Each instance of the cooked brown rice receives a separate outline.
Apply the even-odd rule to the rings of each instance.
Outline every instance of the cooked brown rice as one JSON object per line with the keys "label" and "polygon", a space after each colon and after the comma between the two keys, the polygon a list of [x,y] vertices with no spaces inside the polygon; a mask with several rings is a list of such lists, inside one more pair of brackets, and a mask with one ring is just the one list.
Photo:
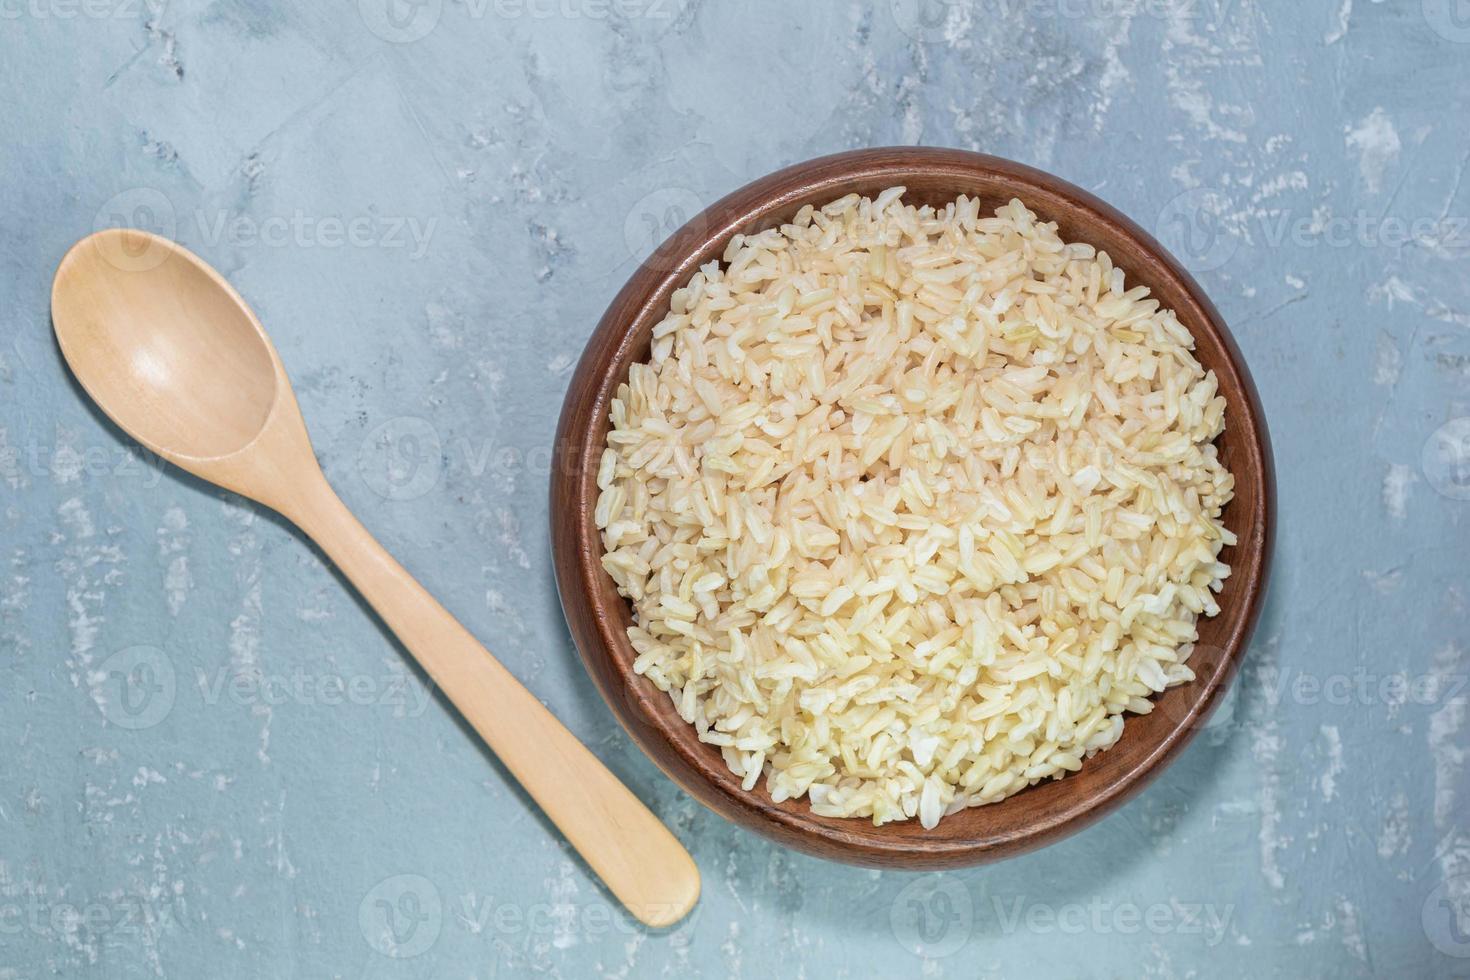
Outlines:
{"label": "cooked brown rice", "polygon": [[963,197],[939,209],[906,205],[897,186],[869,199],[852,194],[760,234],[739,237],[674,293],[646,363],[634,364],[611,404],[611,428],[597,477],[604,566],[633,607],[636,670],[661,689],[750,790],[762,774],[775,801],[807,795],[815,813],[887,821],[917,817],[927,829],[960,808],[998,801],[1039,780],[1063,776],[1120,738],[1126,712],[1149,713],[1152,695],[1187,680],[1197,615],[1218,612],[1214,597],[1230,569],[1217,556],[1234,538],[1219,520],[1234,486],[1211,441],[1223,431],[1225,401],[1193,355],[1190,333],[1091,245],[1067,243],[1016,199],[983,218],[978,200]]}

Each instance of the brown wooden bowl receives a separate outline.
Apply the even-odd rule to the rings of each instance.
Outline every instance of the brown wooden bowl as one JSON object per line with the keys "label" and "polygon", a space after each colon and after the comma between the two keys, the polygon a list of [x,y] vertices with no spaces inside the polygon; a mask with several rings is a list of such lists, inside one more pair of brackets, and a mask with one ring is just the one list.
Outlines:
{"label": "brown wooden bowl", "polygon": [[[560,596],[573,638],[592,678],[625,730],[661,769],[707,807],[746,828],[813,855],[865,865],[919,869],[963,866],[1006,857],[1052,842],[1095,821],[1141,790],[1187,744],[1225,690],[1247,645],[1264,597],[1274,526],[1274,481],[1266,424],[1250,375],[1221,317],[1188,273],[1136,224],[1089,193],[1055,177],[1008,160],[956,150],[904,147],[853,151],[805,162],[766,176],[723,198],[675,233],[634,273],[598,323],[571,382],[558,427],[550,505],[553,553]],[[1043,219],[1057,221],[1061,237],[1105,249],[1133,284],[1146,284],[1194,335],[1199,362],[1215,372],[1227,403],[1226,430],[1219,442],[1221,457],[1236,478],[1235,497],[1224,516],[1239,542],[1221,555],[1233,569],[1218,599],[1221,613],[1200,623],[1200,640],[1189,662],[1198,679],[1165,691],[1150,715],[1128,717],[1121,740],[1063,779],[1042,782],[998,803],[968,809],[945,818],[931,831],[914,820],[875,827],[868,820],[814,816],[806,800],[773,803],[762,783],[745,792],[715,747],[700,742],[693,727],[680,720],[669,697],[632,671],[635,654],[626,635],[632,611],[600,564],[602,546],[593,521],[598,463],[605,444],[610,399],[632,362],[648,358],[652,329],[668,309],[671,294],[703,264],[720,256],[731,236],[778,226],[808,203],[819,205],[852,192],[873,196],[892,185],[905,185],[908,201],[941,205],[962,194],[981,197],[985,212],[1017,196]]]}

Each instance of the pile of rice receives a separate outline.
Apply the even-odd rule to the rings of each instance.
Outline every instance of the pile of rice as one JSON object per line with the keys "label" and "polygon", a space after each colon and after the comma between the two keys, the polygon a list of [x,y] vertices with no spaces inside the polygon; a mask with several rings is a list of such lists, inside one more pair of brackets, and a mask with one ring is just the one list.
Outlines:
{"label": "pile of rice", "polygon": [[1234,486],[1211,441],[1224,430],[1224,398],[1193,355],[1191,334],[1091,245],[1064,242],[1017,199],[982,217],[978,200],[962,197],[941,209],[905,205],[897,186],[871,199],[850,195],[818,209],[806,207],[781,228],[739,237],[677,292],[655,333],[649,363],[634,364],[613,401],[595,518],[605,546],[604,567],[633,606],[636,670],[657,685],[750,790],[762,775],[774,800],[807,796],[815,813],[883,822],[917,817],[927,829],[961,808],[998,801],[1043,779],[1060,777],[1119,740],[1126,712],[1149,713],[1152,695],[1194,678],[1187,664],[1199,614],[1212,615],[1227,567],[1217,555],[1236,539],[1219,520]]}

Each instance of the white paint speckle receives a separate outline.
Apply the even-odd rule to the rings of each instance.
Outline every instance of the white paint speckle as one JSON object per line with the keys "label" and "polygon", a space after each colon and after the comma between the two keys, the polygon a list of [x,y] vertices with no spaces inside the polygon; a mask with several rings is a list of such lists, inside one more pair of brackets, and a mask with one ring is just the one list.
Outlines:
{"label": "white paint speckle", "polygon": [[727,938],[721,945],[721,951],[725,958],[726,968],[725,975],[733,980],[742,976],[742,963],[739,919],[732,918],[728,927]]}
{"label": "white paint speckle", "polygon": [[1408,852],[1411,841],[1408,799],[1405,793],[1400,791],[1390,800],[1383,818],[1376,846],[1379,857],[1384,860],[1402,856]]}
{"label": "white paint speckle", "polygon": [[1401,521],[1406,517],[1408,501],[1412,485],[1417,478],[1409,466],[1399,463],[1394,463],[1389,465],[1383,481],[1382,490],[1382,500],[1385,511],[1392,519]]}
{"label": "white paint speckle", "polygon": [[1276,723],[1268,722],[1253,731],[1252,753],[1261,774],[1259,845],[1261,873],[1272,888],[1279,890],[1285,888],[1285,880],[1278,861],[1278,853],[1287,845],[1280,833],[1282,817],[1279,798],[1280,780],[1275,768],[1282,746]]}
{"label": "white paint speckle", "polygon": [[63,533],[54,540],[64,544],[64,550],[55,567],[65,584],[65,601],[68,613],[67,623],[70,640],[70,656],[67,661],[73,684],[80,685],[84,677],[94,698],[100,706],[106,698],[102,686],[104,678],[90,668],[94,658],[92,652],[105,620],[101,612],[110,587],[121,580],[124,557],[119,547],[97,540],[98,534],[93,518],[79,497],[71,497],[56,509]]}
{"label": "white paint speckle", "polygon": [[57,430],[57,444],[51,455],[50,464],[50,474],[54,482],[59,486],[65,486],[79,481],[85,472],[87,464],[86,453],[75,446],[77,436],[74,431],[58,425]]}
{"label": "white paint speckle", "polygon": [[575,899],[579,891],[576,867],[569,862],[563,861],[559,865],[557,878],[547,879],[546,886],[551,905],[550,918],[552,923],[551,944],[554,948],[564,950],[580,942],[578,909]]}
{"label": "white paint speckle", "polygon": [[1426,315],[1439,321],[1470,328],[1470,314],[1449,305],[1432,295],[1424,288],[1408,282],[1396,275],[1390,275],[1369,287],[1367,295],[1370,301],[1383,303],[1389,310],[1393,310],[1397,304],[1402,303],[1418,308]]}
{"label": "white paint speckle", "polygon": [[1286,689],[1279,663],[1279,636],[1273,635],[1260,644],[1253,677],[1256,696],[1241,705],[1241,714],[1251,739],[1250,745],[1258,786],[1254,801],[1249,801],[1241,813],[1247,813],[1252,802],[1258,815],[1259,871],[1269,886],[1277,890],[1284,889],[1286,883],[1279,859],[1290,843],[1290,837],[1283,832],[1281,757],[1283,741],[1275,716],[1281,693]]}
{"label": "white paint speckle", "polygon": [[1319,730],[1326,747],[1327,766],[1317,779],[1324,801],[1330,801],[1336,796],[1336,778],[1344,772],[1343,749],[1341,737],[1338,727],[1334,725],[1321,725]]}
{"label": "white paint speckle", "polygon": [[439,302],[430,302],[425,309],[425,315],[430,343],[435,347],[442,350],[454,350],[464,347],[463,330],[463,319],[460,314]]}
{"label": "white paint speckle", "polygon": [[529,556],[522,543],[520,532],[520,522],[514,511],[503,507],[496,510],[499,542],[512,562],[522,569],[530,569],[531,565]]}
{"label": "white paint speckle", "polygon": [[162,774],[151,768],[145,766],[138,769],[132,780],[133,786],[141,788],[151,784],[163,784],[168,781]]}
{"label": "white paint speckle", "polygon": [[0,580],[0,647],[7,648],[13,659],[17,661],[25,656],[33,645],[30,635],[24,628],[23,617],[30,605],[32,578],[22,571],[28,564],[28,554],[25,549],[17,548],[11,555],[9,563],[15,571]]}
{"label": "white paint speckle", "polygon": [[1390,387],[1397,383],[1401,373],[1402,355],[1393,337],[1385,331],[1379,332],[1373,382],[1377,385]]}
{"label": "white paint speckle", "polygon": [[168,508],[164,515],[157,534],[160,559],[165,563],[164,582],[164,594],[171,615],[177,616],[186,602],[193,583],[186,553],[192,536],[189,532],[187,516],[181,508],[175,505]]}
{"label": "white paint speckle", "polygon": [[29,486],[29,480],[26,473],[21,464],[19,451],[10,445],[8,430],[4,427],[0,427],[0,478],[13,492]]}
{"label": "white paint speckle", "polygon": [[1397,591],[1402,586],[1404,577],[1402,568],[1396,567],[1384,572],[1380,572],[1373,570],[1364,570],[1362,574],[1365,580],[1373,591],[1381,595],[1388,595]]}
{"label": "white paint speckle", "polygon": [[1343,0],[1335,16],[1335,24],[1324,36],[1323,40],[1325,45],[1331,45],[1341,40],[1346,34],[1348,30],[1353,6],[1353,0]]}
{"label": "white paint speckle", "polygon": [[1434,655],[1430,670],[1436,698],[1447,698],[1429,718],[1427,740],[1434,771],[1433,819],[1435,827],[1442,832],[1452,829],[1460,810],[1457,804],[1458,782],[1462,780],[1469,750],[1458,742],[1465,724],[1467,698],[1460,680],[1466,671],[1466,655],[1452,644],[1448,644]]}
{"label": "white paint speckle", "polygon": [[[236,575],[237,584],[243,590],[240,611],[231,621],[228,643],[231,675],[258,679],[262,671],[259,662],[260,629],[263,616],[261,547],[253,528],[256,517],[254,511],[226,505],[226,518],[241,527],[240,533],[232,538],[228,546],[230,553],[239,560]],[[269,703],[258,702],[251,704],[251,713],[262,720],[257,756],[262,765],[270,764],[269,750],[273,708]]]}
{"label": "white paint speckle", "polygon": [[1397,161],[1401,147],[1401,142],[1393,123],[1382,107],[1375,109],[1355,126],[1346,127],[1346,144],[1358,157],[1360,174],[1368,190],[1373,193],[1380,192],[1386,171]]}
{"label": "white paint speckle", "polygon": [[1359,913],[1354,903],[1344,896],[1338,896],[1336,903],[1337,921],[1341,928],[1341,940],[1344,946],[1355,959],[1365,963],[1368,959],[1366,942]]}
{"label": "white paint speckle", "polygon": [[58,515],[73,540],[92,538],[96,532],[92,518],[79,497],[72,497],[61,504],[58,509]]}
{"label": "white paint speckle", "polygon": [[1125,8],[1119,8],[1112,20],[1113,28],[1111,35],[1105,39],[1103,46],[1104,68],[1098,82],[1098,92],[1091,102],[1094,132],[1104,133],[1106,117],[1115,93],[1133,77],[1121,57],[1122,50],[1127,48],[1134,12]]}

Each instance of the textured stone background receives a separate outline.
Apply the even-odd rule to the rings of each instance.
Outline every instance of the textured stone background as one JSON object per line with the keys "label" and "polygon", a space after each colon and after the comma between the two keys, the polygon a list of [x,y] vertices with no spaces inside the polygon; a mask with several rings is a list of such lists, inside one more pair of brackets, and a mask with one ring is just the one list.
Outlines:
{"label": "textured stone background", "polygon": [[[871,5],[697,0],[343,0],[327,3],[0,0],[0,977],[848,976],[1450,976],[1470,972],[1470,732],[1466,731],[1470,518],[1470,134],[1470,13],[1462,0],[1273,4],[1250,0],[885,0]],[[627,742],[581,671],[560,616],[547,552],[547,449],[570,369],[599,313],[642,254],[702,204],[778,166],[841,148],[900,142],[979,148],[1058,172],[1155,228],[1193,268],[1230,323],[1261,388],[1279,460],[1281,531],[1270,603],[1232,700],[1177,764],[1123,811],[1064,843],[1004,865],[934,877],[862,871],[800,857],[736,830],[686,798]],[[89,408],[63,368],[49,330],[47,284],[65,247],[92,228],[124,221],[171,233],[220,267],[259,311],[292,375],[327,475],[381,540],[676,829],[704,870],[705,896],[692,920],[666,935],[633,928],[302,539],[269,514],[157,466]]]}

